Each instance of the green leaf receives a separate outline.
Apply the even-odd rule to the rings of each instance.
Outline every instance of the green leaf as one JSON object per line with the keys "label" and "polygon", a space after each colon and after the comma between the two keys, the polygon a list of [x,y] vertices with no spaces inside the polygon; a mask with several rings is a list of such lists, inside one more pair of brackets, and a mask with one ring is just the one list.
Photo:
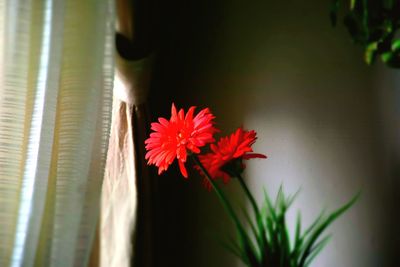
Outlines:
{"label": "green leaf", "polygon": [[267,216],[269,215],[276,220],[277,215],[270,199],[268,194],[264,188],[264,197],[266,206],[267,214],[268,212]]}
{"label": "green leaf", "polygon": [[294,201],[297,197],[301,189],[297,190],[295,194],[289,197],[288,198],[286,201],[286,209],[287,209],[292,205]]}
{"label": "green leaf", "polygon": [[[263,230],[264,230],[264,228],[261,224],[261,227],[258,223],[258,232],[253,221],[250,217],[246,209],[242,207],[242,211],[244,215],[244,216],[247,221],[256,240],[259,247],[259,249],[258,253],[261,254],[264,249],[264,245],[265,243],[263,239],[265,238],[264,236],[265,234]],[[262,257],[262,255],[259,256]]]}
{"label": "green leaf", "polygon": [[275,210],[279,210],[278,211],[280,210],[278,209],[282,207],[282,203],[283,203],[285,199],[283,191],[283,187],[282,184],[279,188],[277,196],[275,202]]}
{"label": "green leaf", "polygon": [[384,63],[388,63],[393,59],[395,54],[391,51],[386,52],[381,54],[381,59]]}
{"label": "green leaf", "polygon": [[330,235],[329,235],[325,237],[314,246],[313,247],[311,250],[309,257],[308,256],[307,260],[305,264],[305,267],[308,267],[315,258],[322,250],[327,244],[330,241],[331,237]]}
{"label": "green leaf", "polygon": [[392,41],[391,50],[394,52],[399,52],[400,50],[400,39],[395,39],[397,40]]}
{"label": "green leaf", "polygon": [[306,238],[306,236],[312,232],[315,227],[319,224],[324,217],[325,212],[323,209],[320,214],[315,220],[305,231],[302,238]]}
{"label": "green leaf", "polygon": [[[240,247],[242,251],[245,256],[246,260],[247,263],[254,264],[254,263],[259,261],[259,259],[257,251],[251,239],[250,239],[245,231],[241,230],[238,229]],[[257,266],[255,265],[250,265],[253,266]]]}
{"label": "green leaf", "polygon": [[293,246],[293,250],[291,253],[291,257],[292,261],[297,263],[297,258],[300,253],[303,242],[303,238],[301,236],[301,216],[300,212],[298,212],[296,221],[296,226],[294,242]]}
{"label": "green leaf", "polygon": [[256,267],[260,266],[259,260],[255,252],[251,247],[247,247],[246,250],[247,257],[249,260],[250,266],[252,267]]}
{"label": "green leaf", "polygon": [[286,266],[289,258],[290,258],[291,252],[289,237],[288,231],[286,226],[286,222],[284,214],[283,214],[279,222],[278,223],[278,227],[279,233],[278,231],[280,243],[281,258],[280,260],[281,266]]}
{"label": "green leaf", "polygon": [[334,28],[336,26],[337,22],[337,15],[340,4],[340,1],[338,0],[333,0],[331,5],[330,12],[330,16],[331,24]]}
{"label": "green leaf", "polygon": [[317,226],[313,227],[314,228],[315,228],[312,232],[311,236],[308,239],[305,245],[301,259],[299,265],[301,267],[305,266],[305,263],[308,257],[310,256],[311,250],[314,244],[319,237],[322,232],[334,221],[341,215],[351,207],[357,200],[360,194],[359,192],[358,194],[353,197],[350,201],[335,211],[331,213],[328,217]]}
{"label": "green leaf", "polygon": [[352,9],[353,10],[356,4],[356,0],[351,0],[350,3],[350,9]]}
{"label": "green leaf", "polygon": [[273,253],[273,251],[275,251],[278,245],[278,240],[275,230],[276,232],[275,224],[272,218],[273,217],[267,217],[266,220],[266,225],[268,232],[270,247]]}
{"label": "green leaf", "polygon": [[263,253],[266,249],[267,242],[266,231],[260,212],[257,217],[257,222],[259,233],[259,246],[260,258],[260,262],[263,262],[266,255],[263,254]]}
{"label": "green leaf", "polygon": [[363,8],[362,19],[363,31],[365,32],[366,36],[366,40],[369,40],[369,34],[370,31],[369,26],[369,15],[370,17],[368,6],[368,2],[367,0],[363,0],[362,3]]}
{"label": "green leaf", "polygon": [[230,242],[229,243],[226,241],[220,241],[220,244],[227,250],[242,260],[244,263],[245,261],[241,252],[240,248],[237,246],[236,242],[232,239],[228,241]]}
{"label": "green leaf", "polygon": [[370,65],[374,62],[376,58],[378,45],[377,42],[374,42],[368,45],[367,46],[365,52],[365,60],[368,65]]}
{"label": "green leaf", "polygon": [[246,208],[242,207],[242,212],[251,229],[253,234],[254,234],[255,237],[258,237],[258,233],[254,223],[247,211]]}
{"label": "green leaf", "polygon": [[301,241],[300,234],[301,236],[301,213],[299,212],[297,213],[296,226],[295,235],[294,244],[294,248],[296,248],[300,245],[299,244]]}

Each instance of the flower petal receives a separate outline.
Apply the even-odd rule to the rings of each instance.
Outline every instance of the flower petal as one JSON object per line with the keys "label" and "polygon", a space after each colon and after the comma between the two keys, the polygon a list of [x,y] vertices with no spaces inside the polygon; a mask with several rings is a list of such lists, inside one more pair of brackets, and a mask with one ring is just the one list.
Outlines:
{"label": "flower petal", "polygon": [[244,155],[243,154],[243,159],[247,159],[246,160],[254,158],[261,158],[266,159],[267,157],[267,156],[262,154],[256,153],[248,153]]}
{"label": "flower petal", "polygon": [[186,168],[183,161],[179,160],[178,163],[179,163],[179,167],[181,172],[184,177],[184,178],[188,178],[188,176]]}
{"label": "flower petal", "polygon": [[171,107],[171,115],[170,120],[160,117],[157,122],[151,123],[151,131],[149,138],[145,140],[146,155],[145,156],[148,165],[156,165],[159,173],[166,171],[176,158],[183,176],[187,178],[187,172],[184,164],[187,159],[188,151],[195,153],[200,153],[200,148],[209,143],[214,142],[213,134],[218,130],[213,125],[214,116],[210,113],[208,108],[202,110],[194,117],[195,106],[190,107],[187,113],[181,108],[178,112],[174,102]]}

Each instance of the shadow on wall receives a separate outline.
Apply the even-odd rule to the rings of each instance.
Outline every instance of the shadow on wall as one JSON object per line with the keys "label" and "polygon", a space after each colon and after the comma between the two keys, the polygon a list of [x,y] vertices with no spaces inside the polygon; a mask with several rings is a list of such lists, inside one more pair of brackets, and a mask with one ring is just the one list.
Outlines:
{"label": "shadow on wall", "polygon": [[[301,209],[305,223],[310,222],[322,208],[332,209],[343,203],[361,188],[363,194],[358,204],[331,227],[332,240],[313,265],[326,267],[347,266],[357,267],[396,266],[392,227],[398,215],[391,203],[395,203],[396,167],[399,149],[392,146],[396,139],[396,129],[392,125],[397,125],[395,103],[386,88],[387,81],[394,78],[385,75],[375,76],[376,67],[366,67],[362,61],[362,51],[353,45],[343,27],[331,29],[328,13],[330,1],[254,1],[245,5],[243,1],[198,1],[192,4],[182,0],[176,0],[160,4],[162,31],[152,86],[151,104],[154,117],[168,116],[171,101],[184,108],[194,105],[201,107],[209,106],[216,115],[223,134],[227,134],[240,125],[257,130],[259,137],[254,150],[270,155],[268,160],[249,162],[247,176],[254,191],[260,194],[263,185],[274,195],[281,184],[292,194],[301,186],[302,190],[288,221],[293,223],[296,210]],[[195,174],[188,180],[183,180],[176,170],[157,178],[159,183],[156,237],[157,236],[156,266],[243,266],[231,255],[222,249],[215,238],[217,232],[223,236],[232,229],[214,195],[206,192]],[[234,195],[237,189],[235,185],[228,185],[227,190]]]}

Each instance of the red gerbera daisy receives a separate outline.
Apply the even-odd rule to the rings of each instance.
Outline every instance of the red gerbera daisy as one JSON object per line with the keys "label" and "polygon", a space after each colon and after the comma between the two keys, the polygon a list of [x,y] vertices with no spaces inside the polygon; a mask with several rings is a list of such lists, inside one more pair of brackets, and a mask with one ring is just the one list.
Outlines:
{"label": "red gerbera daisy", "polygon": [[[257,139],[255,130],[247,131],[240,127],[234,133],[229,136],[221,138],[216,145],[212,143],[210,147],[212,152],[199,156],[200,161],[209,173],[213,180],[220,178],[226,183],[230,180],[230,176],[223,167],[235,167],[235,166],[226,166],[232,163],[236,163],[236,169],[237,169],[237,163],[239,163],[241,171],[245,168],[241,161],[242,159],[261,158],[266,158],[266,156],[262,154],[254,153],[251,147]],[[204,180],[205,185],[209,188],[211,184],[206,180]],[[234,160],[240,160],[237,162]]]}
{"label": "red gerbera daisy", "polygon": [[217,130],[214,126],[213,118],[215,118],[210,112],[208,108],[203,109],[194,117],[195,106],[190,107],[186,115],[182,108],[177,112],[174,104],[172,104],[171,113],[171,117],[169,121],[164,118],[159,118],[158,121],[151,124],[151,128],[154,132],[150,134],[150,137],[145,141],[147,153],[145,157],[148,161],[148,165],[152,164],[158,167],[158,173],[160,174],[169,168],[176,157],[182,174],[187,179],[187,171],[184,164],[186,161],[188,152],[199,153],[202,146],[215,141],[213,135]]}

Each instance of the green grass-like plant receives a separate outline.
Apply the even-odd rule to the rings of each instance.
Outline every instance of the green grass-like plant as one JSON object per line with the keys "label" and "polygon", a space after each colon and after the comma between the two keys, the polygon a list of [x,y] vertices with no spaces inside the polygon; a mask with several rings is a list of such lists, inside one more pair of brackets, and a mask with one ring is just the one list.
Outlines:
{"label": "green grass-like plant", "polygon": [[328,226],[338,218],[352,206],[358,198],[359,194],[355,196],[346,204],[329,214],[321,213],[309,227],[303,230],[302,226],[300,213],[298,213],[294,237],[291,241],[286,220],[286,215],[288,210],[296,198],[297,193],[291,196],[286,197],[281,186],[276,198],[273,202],[265,190],[263,204],[258,206],[252,194],[248,188],[240,174],[234,174],[230,172],[231,176],[235,176],[239,182],[243,190],[251,204],[253,210],[251,216],[246,209],[242,209],[244,219],[240,219],[235,210],[223,192],[209,175],[198,159],[194,157],[195,162],[204,173],[233,222],[235,226],[237,234],[237,238],[228,242],[223,243],[224,247],[243,261],[247,266],[254,267],[303,267],[310,266],[311,263],[329,241],[331,235],[325,235],[324,232]]}

